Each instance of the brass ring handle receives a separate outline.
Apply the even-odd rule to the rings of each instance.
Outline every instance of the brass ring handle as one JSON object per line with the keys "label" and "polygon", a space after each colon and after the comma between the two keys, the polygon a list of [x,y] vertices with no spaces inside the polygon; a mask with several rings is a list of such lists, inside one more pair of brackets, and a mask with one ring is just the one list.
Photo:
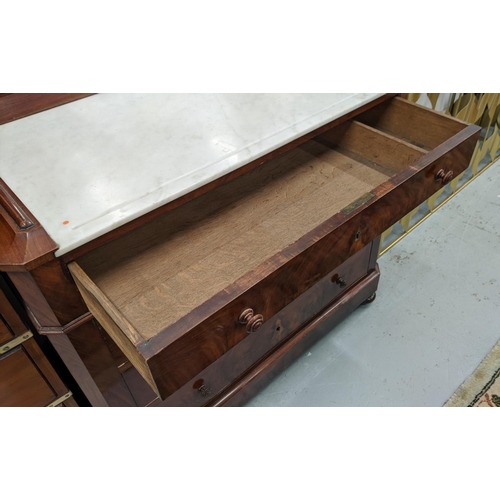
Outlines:
{"label": "brass ring handle", "polygon": [[451,170],[446,173],[443,169],[440,169],[437,173],[435,177],[436,182],[440,181],[443,186],[448,184],[454,178],[454,174]]}
{"label": "brass ring handle", "polygon": [[261,327],[264,322],[264,317],[260,314],[255,315],[253,309],[248,308],[241,313],[239,317],[239,322],[242,324],[247,326],[246,330],[248,334],[254,333]]}

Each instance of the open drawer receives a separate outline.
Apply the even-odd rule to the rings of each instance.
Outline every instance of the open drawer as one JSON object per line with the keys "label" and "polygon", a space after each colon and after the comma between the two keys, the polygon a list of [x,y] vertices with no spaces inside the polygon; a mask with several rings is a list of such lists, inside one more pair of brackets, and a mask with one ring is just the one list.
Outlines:
{"label": "open drawer", "polygon": [[385,230],[438,190],[468,166],[480,129],[394,97],[342,124],[321,133],[312,139],[220,186],[163,214],[113,241],[82,256],[68,266],[91,312],[160,397],[165,399],[261,327],[271,318],[376,238]]}

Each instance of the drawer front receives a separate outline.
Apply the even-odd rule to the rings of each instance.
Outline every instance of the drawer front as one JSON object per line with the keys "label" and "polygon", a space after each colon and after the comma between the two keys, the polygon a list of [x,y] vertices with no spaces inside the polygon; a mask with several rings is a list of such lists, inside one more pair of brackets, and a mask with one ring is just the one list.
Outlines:
{"label": "drawer front", "polygon": [[69,394],[67,389],[44,354],[31,333],[26,327],[6,295],[8,287],[0,275],[0,406],[28,406],[32,407],[46,406]]}
{"label": "drawer front", "polygon": [[[22,346],[18,348],[0,358],[0,407],[35,407],[46,406],[55,400],[57,396],[51,388],[27,352]],[[30,339],[26,343],[35,343],[34,339]]]}
{"label": "drawer front", "polygon": [[[56,399],[55,394],[45,379],[27,350],[39,349],[31,334],[21,322],[1,288],[0,289],[0,407],[32,407],[45,406]],[[0,277],[0,285],[5,286],[3,281]]]}
{"label": "drawer front", "polygon": [[[357,282],[367,275],[370,265],[372,245],[368,245],[322,279],[289,305],[265,322],[256,332],[249,335],[165,401],[167,406],[202,406],[218,393],[222,391],[237,378],[268,353],[283,342],[313,317],[317,315],[330,304],[350,290]],[[189,365],[189,356],[184,361]]]}

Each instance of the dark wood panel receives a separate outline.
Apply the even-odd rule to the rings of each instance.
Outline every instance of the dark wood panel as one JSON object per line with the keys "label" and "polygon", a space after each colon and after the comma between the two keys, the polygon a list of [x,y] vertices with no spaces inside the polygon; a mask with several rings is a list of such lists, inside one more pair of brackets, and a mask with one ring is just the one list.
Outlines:
{"label": "dark wood panel", "polygon": [[45,406],[56,400],[56,395],[28,355],[21,346],[10,353],[0,357],[0,406],[9,407],[34,407]]}
{"label": "dark wood panel", "polygon": [[92,93],[69,93],[65,94],[59,93],[12,93],[10,94],[0,94],[0,125],[58,106],[93,95]]}
{"label": "dark wood panel", "polygon": [[0,344],[1,344],[10,340],[13,338],[13,335],[7,324],[5,323],[3,318],[0,315]]}
{"label": "dark wood panel", "polygon": [[102,328],[100,328],[101,333],[102,337],[114,360],[114,364],[122,373],[126,371],[132,366],[130,362],[121,349],[117,345],[109,336],[106,331]]}
{"label": "dark wood panel", "polygon": [[57,259],[55,259],[32,270],[31,273],[33,280],[32,288],[38,288],[44,297],[48,305],[53,312],[60,325],[66,325],[76,319],[88,313],[88,309],[83,300],[65,264]]}
{"label": "dark wood panel", "polygon": [[[22,344],[24,349],[52,389],[57,398],[61,397],[69,391],[49,361],[44,354],[34,338],[32,338]],[[13,376],[17,376],[17,374],[12,374]]]}
{"label": "dark wood panel", "polygon": [[[17,334],[24,333],[25,330],[24,325],[21,324],[10,303],[0,287],[0,344],[9,341]],[[3,283],[0,277],[0,285],[4,284]]]}
{"label": "dark wood panel", "polygon": [[[60,357],[64,362],[69,371],[92,406],[101,407],[105,407],[110,406],[104,397],[97,384],[91,375],[85,364],[73,345],[66,335],[49,335],[48,339]],[[104,371],[108,368],[105,363],[102,367],[97,367],[97,371]]]}
{"label": "dark wood panel", "polygon": [[[31,320],[38,331],[42,333],[44,328],[60,329],[61,325],[47,301],[46,297],[42,293],[30,273],[26,271],[8,273],[9,277],[24,301],[26,308]],[[54,289],[54,294],[58,291]]]}
{"label": "dark wood panel", "polygon": [[368,270],[371,271],[376,269],[381,239],[381,235],[380,234],[373,242],[371,246],[371,252],[369,260],[369,265]]}
{"label": "dark wood panel", "polygon": [[9,277],[19,292],[23,300],[30,319],[39,333],[43,335],[66,334],[92,319],[92,315],[90,314],[70,276],[63,275],[63,270],[66,266],[60,261],[51,261],[49,266],[42,266],[40,274],[36,273],[37,269],[31,272],[26,271],[12,272],[8,273]]}
{"label": "dark wood panel", "polygon": [[113,357],[108,349],[100,331],[95,322],[91,321],[81,326],[77,329],[69,333],[68,337],[73,347],[76,351],[109,406],[136,406],[135,401],[130,392],[121,374],[116,365]]}
{"label": "dark wood panel", "polygon": [[130,391],[133,396],[137,406],[143,407],[150,405],[154,401],[158,399],[158,397],[149,385],[134,367],[131,367],[123,373],[124,380],[125,380]]}
{"label": "dark wood panel", "polygon": [[15,335],[20,335],[26,332],[28,328],[26,326],[21,319],[6,295],[3,288],[7,290],[5,281],[1,275],[0,277],[0,315],[13,333]]}

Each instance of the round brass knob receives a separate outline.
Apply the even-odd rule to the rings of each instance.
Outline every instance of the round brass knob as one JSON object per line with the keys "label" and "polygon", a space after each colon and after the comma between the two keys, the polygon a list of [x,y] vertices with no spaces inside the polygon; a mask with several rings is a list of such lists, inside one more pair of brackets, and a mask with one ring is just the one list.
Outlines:
{"label": "round brass knob", "polygon": [[241,313],[239,317],[239,322],[242,324],[247,326],[246,330],[249,334],[257,331],[261,327],[264,322],[264,317],[260,314],[255,315],[253,309],[248,308]]}
{"label": "round brass knob", "polygon": [[448,184],[454,177],[454,173],[451,171],[446,172],[442,169],[440,169],[436,175],[435,178],[436,182],[440,181],[443,186]]}

